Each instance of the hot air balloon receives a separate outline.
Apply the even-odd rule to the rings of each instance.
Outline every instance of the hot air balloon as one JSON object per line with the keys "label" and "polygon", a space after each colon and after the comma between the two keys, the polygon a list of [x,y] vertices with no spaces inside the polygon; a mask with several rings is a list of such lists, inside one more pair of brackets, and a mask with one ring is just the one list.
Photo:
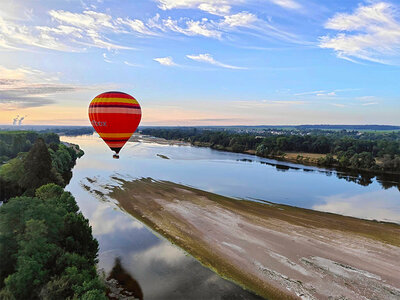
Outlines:
{"label": "hot air balloon", "polygon": [[93,127],[103,140],[109,146],[111,150],[115,152],[114,158],[119,158],[118,153],[138,127],[141,119],[141,107],[135,98],[123,92],[118,92],[112,91],[110,92],[102,93],[94,98],[89,105],[89,118]]}

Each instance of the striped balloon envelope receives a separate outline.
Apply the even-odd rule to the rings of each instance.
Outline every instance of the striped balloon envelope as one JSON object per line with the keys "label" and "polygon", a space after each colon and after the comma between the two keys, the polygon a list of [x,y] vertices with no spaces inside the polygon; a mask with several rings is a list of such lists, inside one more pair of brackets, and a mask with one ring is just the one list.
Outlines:
{"label": "striped balloon envelope", "polygon": [[125,93],[112,91],[100,94],[91,101],[89,108],[89,118],[92,125],[96,131],[104,141],[116,154],[113,158],[118,158],[118,153],[138,127],[141,119],[141,107],[135,98]]}

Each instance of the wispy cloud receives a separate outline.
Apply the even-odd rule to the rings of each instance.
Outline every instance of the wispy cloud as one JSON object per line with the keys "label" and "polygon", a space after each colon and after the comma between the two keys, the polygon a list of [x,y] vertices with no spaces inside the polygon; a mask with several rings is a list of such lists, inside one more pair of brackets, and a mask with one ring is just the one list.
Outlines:
{"label": "wispy cloud", "polygon": [[333,90],[319,90],[304,92],[292,94],[295,96],[307,96],[326,97],[334,97],[338,96],[338,93],[349,92],[359,90],[357,89],[337,89]]}
{"label": "wispy cloud", "polygon": [[273,3],[287,9],[297,10],[302,8],[302,5],[297,2],[293,0],[269,0]]}
{"label": "wispy cloud", "polygon": [[[238,10],[243,5],[247,4],[247,0],[233,0],[229,1],[225,0],[157,0],[160,8],[164,10],[179,9],[198,9],[220,17],[219,19],[214,17],[210,18],[202,18],[198,20],[187,18],[173,19],[170,17],[164,19],[158,14],[147,22],[146,26],[150,28],[156,28],[164,32],[171,31],[183,34],[189,36],[201,36],[220,39],[231,34],[239,32],[240,29],[247,29],[246,35],[254,36],[264,39],[269,39],[273,38],[281,41],[298,44],[311,45],[315,44],[309,42],[293,33],[287,31],[280,28],[269,19],[265,20],[261,19],[254,14],[247,11],[240,11],[236,13],[232,13],[232,7],[236,5]],[[299,3],[293,0],[269,0],[270,2],[287,9],[301,9],[302,7]]]}
{"label": "wispy cloud", "polygon": [[332,91],[333,92],[325,92],[317,93],[316,96],[319,97],[331,97],[336,96],[336,92]]}
{"label": "wispy cloud", "polygon": [[380,103],[376,102],[366,102],[368,103],[364,103],[361,105],[365,106],[376,105]]}
{"label": "wispy cloud", "polygon": [[363,96],[355,98],[360,101],[372,101],[378,99],[374,96]]}
{"label": "wispy cloud", "polygon": [[[159,7],[163,10],[180,9],[198,9],[214,15],[228,15],[231,11],[233,6],[237,6],[245,4],[251,1],[241,0],[155,0],[159,3]],[[279,6],[283,8],[288,9],[295,10],[303,7],[297,2],[293,0],[267,0],[270,2]]]}
{"label": "wispy cloud", "polygon": [[254,100],[251,100],[247,101],[234,101],[232,102],[233,106],[240,107],[238,108],[254,109],[268,107],[278,107],[285,106],[283,107],[292,106],[298,106],[307,104],[309,103],[305,101],[279,100],[264,100],[258,101]]}
{"label": "wispy cloud", "polygon": [[293,94],[296,96],[311,95],[315,95],[320,93],[324,93],[326,91],[322,90],[317,90],[319,91],[314,91],[304,92]]}
{"label": "wispy cloud", "polygon": [[141,67],[141,65],[132,63],[127,61],[124,61],[124,64],[131,67]]}
{"label": "wispy cloud", "polygon": [[164,57],[160,58],[154,58],[153,60],[164,66],[177,66],[177,64],[173,61],[172,57]]}
{"label": "wispy cloud", "polygon": [[153,18],[148,21],[148,26],[152,28],[156,28],[164,32],[168,31],[183,34],[189,36],[202,36],[212,38],[221,38],[222,32],[215,27],[214,24],[207,19],[203,19],[200,21],[189,19],[185,19],[175,20],[169,17],[166,19],[160,19],[160,16],[158,14]]}
{"label": "wispy cloud", "polygon": [[118,23],[116,24],[122,24],[127,26],[130,30],[143,36],[154,36],[158,34],[154,32],[149,29],[149,28],[142,20],[136,19],[125,18],[125,19],[122,18],[118,18],[116,22]]}
{"label": "wispy cloud", "polygon": [[82,51],[85,46],[109,49],[132,49],[132,47],[116,44],[106,37],[108,33],[119,33],[128,32],[121,27],[120,24],[109,15],[102,13],[91,11],[85,11],[81,13],[76,13],[60,10],[50,10],[48,13],[53,23],[52,26],[27,26],[20,21],[8,20],[0,17],[0,47],[12,49],[22,49],[21,47],[28,46],[68,52],[78,51]]}
{"label": "wispy cloud", "polygon": [[[275,39],[281,41],[300,44],[308,44],[303,39],[294,34],[281,29],[269,19],[265,20],[261,19],[255,14],[247,11],[231,12],[232,6],[246,4],[243,0],[228,1],[224,0],[158,0],[159,7],[164,10],[180,8],[184,9],[193,8],[213,14],[212,18],[200,17],[202,18],[184,17],[175,19],[169,16],[161,18],[157,12],[154,17],[141,20],[129,17],[113,17],[110,13],[99,12],[89,8],[81,12],[73,12],[65,10],[51,10],[47,11],[48,19],[41,20],[42,25],[33,25],[22,20],[6,19],[0,16],[0,48],[4,48],[18,50],[36,47],[60,51],[75,52],[86,51],[88,47],[99,48],[111,50],[133,50],[132,44],[114,41],[117,35],[133,35],[138,38],[163,38],[167,35],[178,34],[189,36],[198,36],[221,40],[230,40],[234,37],[244,38],[248,36],[264,39]],[[283,7],[292,8],[297,7],[296,2],[292,0],[269,0]]]}
{"label": "wispy cloud", "polygon": [[186,57],[190,59],[195,61],[202,62],[210,64],[224,68],[233,69],[246,69],[248,68],[236,66],[223,63],[216,60],[209,54],[207,53],[203,54],[195,55],[186,55]]}
{"label": "wispy cloud", "polygon": [[232,5],[242,2],[241,0],[193,0],[155,0],[159,3],[159,7],[163,10],[178,9],[197,9],[208,12],[208,13],[218,15],[225,15],[229,13],[231,9]]}
{"label": "wispy cloud", "polygon": [[325,28],[338,31],[335,36],[326,35],[321,37],[319,47],[324,48],[333,49],[336,53],[338,57],[354,62],[358,59],[387,64],[400,64],[400,26],[399,11],[397,7],[392,4],[384,2],[378,2],[363,6],[359,6],[352,14],[344,13],[337,14],[325,24]]}
{"label": "wispy cloud", "polygon": [[41,71],[29,68],[24,68],[10,69],[0,66],[0,107],[4,110],[13,110],[22,108],[39,107],[55,103],[56,102],[54,97],[58,94],[69,93],[82,89],[82,87],[65,84],[60,84],[57,77],[47,75],[47,74]]}
{"label": "wispy cloud", "polygon": [[331,103],[332,106],[338,107],[342,108],[347,106],[345,104],[335,103]]}
{"label": "wispy cloud", "polygon": [[246,27],[252,24],[258,20],[258,19],[254,14],[247,12],[241,12],[236,14],[224,16],[224,18],[219,24],[219,26],[238,27]]}
{"label": "wispy cloud", "polygon": [[104,61],[108,63],[112,63],[112,62],[108,57],[106,53],[103,53],[103,57]]}

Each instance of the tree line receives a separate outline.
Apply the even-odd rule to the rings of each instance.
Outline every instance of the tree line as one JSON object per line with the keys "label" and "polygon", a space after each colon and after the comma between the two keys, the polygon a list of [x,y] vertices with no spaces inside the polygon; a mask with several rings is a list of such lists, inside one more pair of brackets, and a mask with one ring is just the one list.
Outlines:
{"label": "tree line", "polygon": [[32,131],[0,131],[0,164],[8,160],[17,156],[21,152],[25,152],[29,151],[32,146],[38,138],[42,138],[47,144],[53,143],[60,144],[59,136],[57,134],[49,132],[47,133],[40,133]]}
{"label": "tree line", "polygon": [[62,187],[52,183],[38,187],[33,197],[22,196],[13,198],[0,207],[0,299],[85,299],[89,300],[106,299],[104,283],[100,279],[96,270],[98,243],[92,236],[92,230],[88,222],[80,212],[75,200],[69,192],[65,192]]}
{"label": "tree line", "polygon": [[[208,146],[214,149],[243,153],[250,151],[261,157],[278,158],[284,158],[286,152],[326,154],[318,160],[318,165],[330,167],[338,167],[357,170],[366,170],[378,172],[400,172],[400,132],[391,132],[385,133],[349,131],[345,130],[337,131],[309,130],[304,131],[300,130],[288,133],[284,130],[273,132],[268,131],[261,133],[240,133],[229,131],[222,131],[193,128],[167,129],[159,128],[147,128],[141,130],[141,133],[167,139],[183,140],[199,146]],[[308,162],[299,157],[299,162]]]}
{"label": "tree line", "polygon": [[[48,183],[55,183],[61,186],[66,186],[72,175],[71,170],[75,163],[77,158],[83,155],[83,151],[76,147],[68,147],[60,142],[58,135],[54,134],[47,134],[41,135],[34,132],[17,132],[13,133],[9,132],[5,133],[0,132],[0,139],[11,147],[21,150],[14,158],[7,160],[4,164],[0,166],[0,201],[5,201],[12,197],[21,195],[32,196],[37,188]],[[33,138],[37,139],[32,143]]]}
{"label": "tree line", "polygon": [[96,270],[98,243],[93,237],[88,221],[80,212],[76,202],[70,193],[63,190],[70,172],[76,161],[83,153],[78,147],[68,147],[60,142],[58,135],[49,133],[43,134],[32,132],[0,132],[0,138],[12,158],[0,166],[0,192],[1,200],[7,200],[0,207],[0,299],[106,299],[104,282],[99,278]]}

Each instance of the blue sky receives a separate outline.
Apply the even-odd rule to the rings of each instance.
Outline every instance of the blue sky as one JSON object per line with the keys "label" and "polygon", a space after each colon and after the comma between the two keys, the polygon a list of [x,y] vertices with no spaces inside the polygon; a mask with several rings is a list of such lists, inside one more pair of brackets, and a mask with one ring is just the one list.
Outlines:
{"label": "blue sky", "polygon": [[235,0],[131,0],[7,1],[3,0],[0,18],[0,123],[7,124],[18,115],[25,117],[25,124],[60,124],[87,125],[87,106],[97,94],[110,90],[120,90],[132,94],[141,103],[143,111],[142,125],[322,124],[400,124],[400,3],[393,1]]}

